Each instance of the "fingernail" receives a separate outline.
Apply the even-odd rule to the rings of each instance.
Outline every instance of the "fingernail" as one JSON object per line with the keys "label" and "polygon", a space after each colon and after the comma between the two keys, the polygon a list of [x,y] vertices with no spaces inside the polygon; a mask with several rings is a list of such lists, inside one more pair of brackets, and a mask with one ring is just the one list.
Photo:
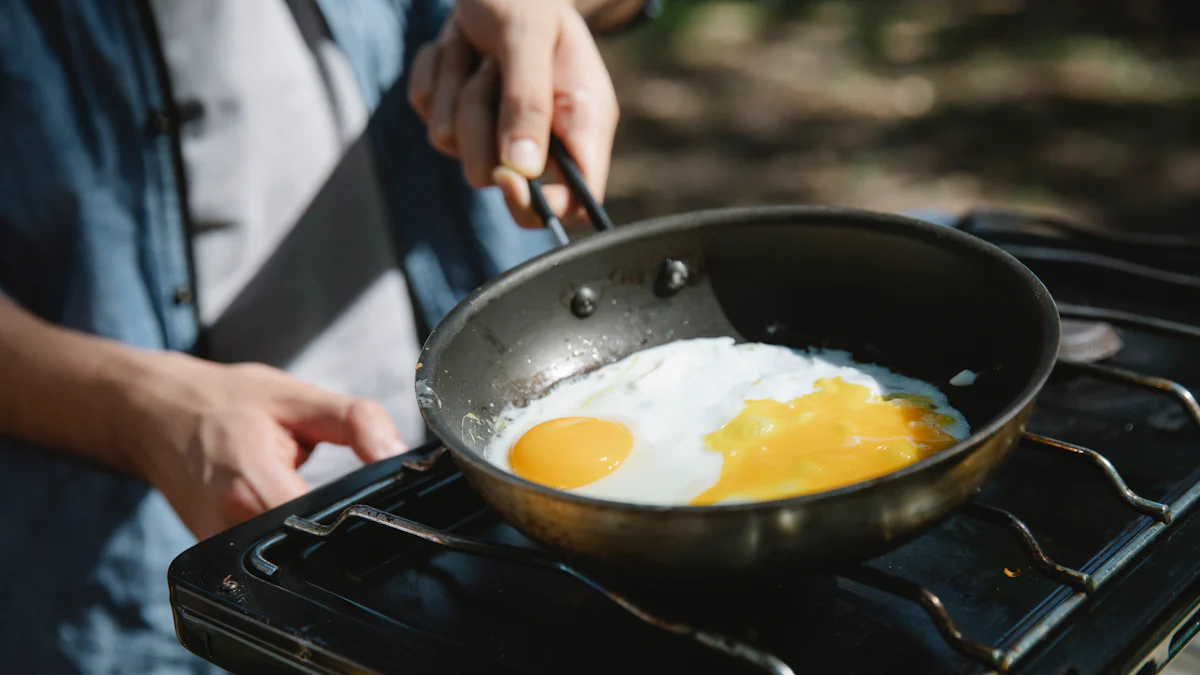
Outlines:
{"label": "fingernail", "polygon": [[390,443],[385,452],[385,457],[394,457],[402,454],[408,450],[407,446],[397,438]]}
{"label": "fingernail", "polygon": [[510,144],[506,164],[520,174],[529,178],[539,177],[544,172],[544,158],[538,144],[529,139],[518,139]]}

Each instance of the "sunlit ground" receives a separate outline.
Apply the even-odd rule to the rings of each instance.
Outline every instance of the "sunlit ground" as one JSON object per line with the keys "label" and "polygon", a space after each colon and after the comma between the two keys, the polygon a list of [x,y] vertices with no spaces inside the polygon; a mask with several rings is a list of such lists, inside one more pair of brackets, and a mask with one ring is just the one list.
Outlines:
{"label": "sunlit ground", "polygon": [[941,1],[712,2],[676,0],[660,23],[604,46],[624,111],[609,192],[610,209],[619,222],[697,208],[762,203],[823,203],[892,211],[918,208],[963,209],[980,204],[1026,207],[1122,227],[1179,231],[1196,226],[1200,210],[1200,20],[1189,4],[1106,0],[1027,3],[1011,0]]}

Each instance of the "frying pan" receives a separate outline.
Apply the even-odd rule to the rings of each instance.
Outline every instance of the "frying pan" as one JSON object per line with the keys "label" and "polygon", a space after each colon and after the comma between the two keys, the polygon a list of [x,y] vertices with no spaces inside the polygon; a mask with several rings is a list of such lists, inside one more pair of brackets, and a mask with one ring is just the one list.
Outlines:
{"label": "frying pan", "polygon": [[[588,569],[658,584],[763,583],[789,575],[816,573],[880,554],[927,530],[956,509],[992,477],[1019,440],[1036,397],[1054,365],[1061,327],[1052,297],[1031,271],[1002,250],[963,232],[899,216],[803,205],[709,210],[649,220],[589,236],[530,260],[477,289],[446,316],[424,344],[415,384],[422,414],[476,492],[515,529]],[[895,472],[841,488],[774,501],[710,506],[639,505],[590,498],[538,485],[493,466],[483,455],[498,414],[509,405],[524,405],[558,383],[647,348],[675,340],[719,336],[804,348],[816,346],[850,351],[856,361],[878,364],[937,385],[969,422],[974,433],[952,447]],[[972,386],[952,387],[948,381],[965,369],[979,374]]]}

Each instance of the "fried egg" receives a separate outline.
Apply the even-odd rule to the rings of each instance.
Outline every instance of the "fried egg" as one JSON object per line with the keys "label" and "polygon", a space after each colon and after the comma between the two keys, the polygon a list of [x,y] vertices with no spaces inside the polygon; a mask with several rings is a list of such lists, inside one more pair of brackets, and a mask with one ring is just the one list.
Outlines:
{"label": "fried egg", "polygon": [[484,453],[488,461],[504,470],[549,487],[601,499],[651,505],[709,505],[780,499],[844,486],[889,473],[949,447],[969,434],[968,422],[937,387],[876,365],[855,363],[846,351],[799,350],[759,343],[736,344],[731,337],[679,340],[645,350],[554,387],[548,394],[524,407],[503,410]]}

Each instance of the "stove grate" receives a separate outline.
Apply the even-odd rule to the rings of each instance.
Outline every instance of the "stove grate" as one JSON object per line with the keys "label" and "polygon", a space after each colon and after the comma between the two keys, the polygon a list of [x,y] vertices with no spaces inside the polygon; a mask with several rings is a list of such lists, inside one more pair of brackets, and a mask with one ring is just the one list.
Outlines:
{"label": "stove grate", "polygon": [[[844,571],[838,576],[920,605],[943,638],[958,653],[1002,673],[1034,649],[1087,599],[1122,569],[1200,499],[1200,483],[1194,484],[1169,505],[1145,498],[1130,489],[1113,464],[1101,452],[1056,438],[1026,433],[1021,446],[1050,453],[1083,457],[1103,472],[1122,503],[1155,521],[1103,559],[1090,573],[1061,565],[1048,558],[1031,529],[1011,512],[975,501],[965,506],[963,515],[1001,526],[1017,536],[1030,559],[1043,574],[1075,592],[1019,635],[1007,650],[970,640],[958,627],[941,599],[931,590],[912,581],[863,564]],[[305,518],[290,516],[279,531],[255,544],[249,556],[251,566],[266,578],[278,578],[279,568],[267,558],[272,550],[294,533],[328,540],[351,521],[367,521],[458,551],[565,573],[601,593],[641,621],[726,654],[769,674],[786,675],[794,672],[782,659],[739,638],[703,629],[649,610],[550,554],[533,549],[468,538],[418,523],[362,503],[413,473],[430,470],[446,452],[443,447],[423,457],[406,460],[403,471],[373,484]],[[1060,360],[1058,368],[1154,391],[1174,398],[1187,412],[1191,422],[1200,428],[1200,407],[1191,391],[1173,380],[1110,366]],[[1060,304],[1060,313],[1063,317],[1102,321],[1193,340],[1200,340],[1200,327],[1123,311]]]}
{"label": "stove grate", "polygon": [[985,504],[972,501],[965,506],[962,513],[973,518],[1005,527],[1015,534],[1037,566],[1051,578],[1078,591],[1094,592],[1095,588],[1094,581],[1090,575],[1075,569],[1060,565],[1049,558],[1044,552],[1028,526],[1014,514],[1009,511]]}

